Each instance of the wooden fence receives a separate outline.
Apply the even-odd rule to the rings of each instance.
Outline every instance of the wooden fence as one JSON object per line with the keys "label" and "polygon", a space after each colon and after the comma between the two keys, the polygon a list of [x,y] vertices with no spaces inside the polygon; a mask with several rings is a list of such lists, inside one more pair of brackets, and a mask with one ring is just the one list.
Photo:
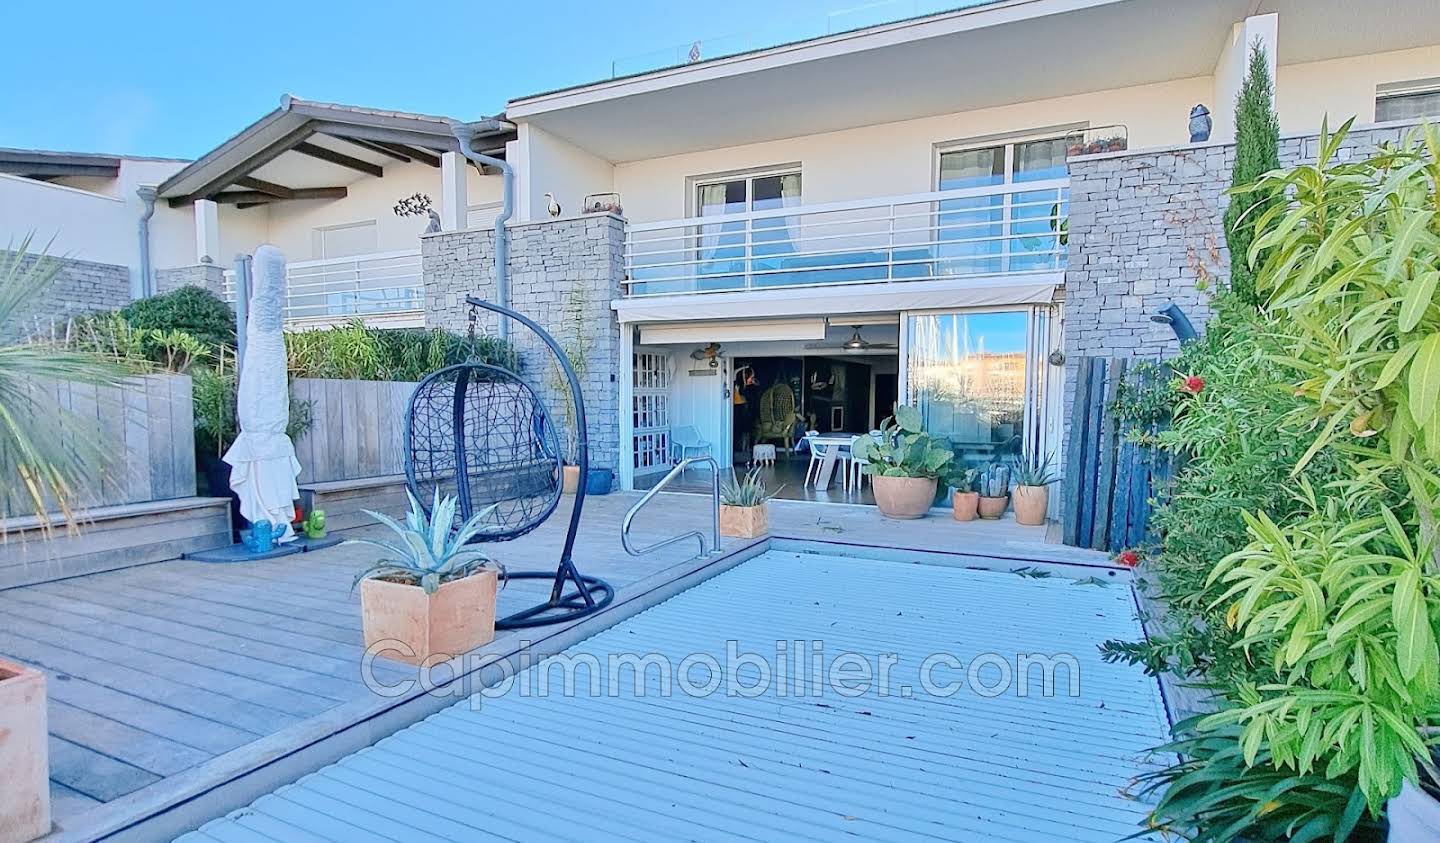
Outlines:
{"label": "wooden fence", "polygon": [[312,403],[312,424],[308,432],[296,442],[297,457],[302,465],[301,484],[337,481],[404,474],[403,438],[404,414],[415,383],[350,380],[296,378],[291,385],[293,398]]}
{"label": "wooden fence", "polygon": [[1159,365],[1136,365],[1142,361],[1087,356],[1079,361],[1067,443],[1064,488],[1063,542],[1068,545],[1115,552],[1139,546],[1154,538],[1149,519],[1158,495],[1163,495],[1175,468],[1170,454],[1130,440],[1137,433],[1158,433],[1164,423],[1118,420],[1112,411],[1124,383],[1139,391],[1170,380],[1170,370],[1163,362],[1149,361]]}
{"label": "wooden fence", "polygon": [[[76,502],[85,508],[150,502],[195,496],[196,488],[192,385],[187,375],[159,374],[129,378],[122,386],[104,387],[61,381],[31,381],[27,389],[41,416],[53,415],[65,443],[79,443],[84,438],[93,439],[108,462],[88,468]],[[4,517],[32,515],[33,507],[12,478],[8,478],[3,495]]]}

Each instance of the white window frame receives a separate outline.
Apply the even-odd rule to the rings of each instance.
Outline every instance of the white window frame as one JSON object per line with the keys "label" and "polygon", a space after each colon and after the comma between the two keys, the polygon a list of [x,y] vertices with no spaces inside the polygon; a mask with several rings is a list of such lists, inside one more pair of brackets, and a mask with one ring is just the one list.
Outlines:
{"label": "white window frame", "polygon": [[741,180],[746,180],[746,212],[753,211],[753,180],[760,178],[797,174],[801,180],[800,204],[804,205],[804,178],[802,164],[794,163],[744,169],[687,177],[686,216],[698,218],[701,214],[698,193],[701,187]]}
{"label": "white window frame", "polygon": [[[1390,122],[1381,120],[1379,113],[1381,102],[1387,100],[1403,99],[1413,96],[1429,96],[1440,94],[1440,77],[1429,78],[1382,84],[1376,86],[1375,105],[1375,118],[1377,122]],[[1416,118],[1398,118],[1398,120],[1408,121]],[[1440,115],[1421,115],[1425,118],[1440,116]]]}
{"label": "white window frame", "polygon": [[325,237],[327,233],[350,229],[371,228],[375,234],[375,247],[367,252],[361,252],[356,254],[368,254],[375,253],[379,249],[378,226],[378,220],[371,219],[333,225],[317,226],[312,229],[312,254],[315,260],[340,259],[346,257],[354,257],[354,255],[334,256],[325,254]]}

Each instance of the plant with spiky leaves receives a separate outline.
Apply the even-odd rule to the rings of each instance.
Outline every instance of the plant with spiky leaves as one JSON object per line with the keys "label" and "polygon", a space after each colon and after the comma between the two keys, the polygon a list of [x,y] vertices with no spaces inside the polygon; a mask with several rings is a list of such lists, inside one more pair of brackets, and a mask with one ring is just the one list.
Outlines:
{"label": "plant with spiky leaves", "polygon": [[429,516],[414,495],[407,492],[411,507],[403,525],[386,515],[366,510],[368,514],[399,537],[399,543],[387,538],[358,538],[349,540],[344,544],[367,544],[382,549],[387,555],[360,572],[353,581],[352,588],[365,579],[382,579],[420,587],[428,594],[434,594],[444,582],[462,579],[487,568],[497,569],[504,580],[505,569],[482,550],[469,546],[471,541],[494,527],[486,522],[495,507],[488,507],[474,515],[457,528],[454,524],[458,503],[455,496],[441,497],[437,487]]}
{"label": "plant with spiky leaves", "polygon": [[[37,400],[36,382],[56,381],[103,386],[117,386],[130,368],[95,354],[39,343],[0,345],[0,473],[6,485],[4,517],[27,512],[38,517],[43,533],[48,536],[55,525],[54,512],[70,532],[78,530],[77,504],[84,490],[102,487],[112,460],[100,446],[99,419],[82,417],[66,409]],[[31,237],[27,236],[20,244],[0,252],[0,336],[18,336],[24,333],[21,322],[60,272],[61,262],[43,252],[30,254]]]}

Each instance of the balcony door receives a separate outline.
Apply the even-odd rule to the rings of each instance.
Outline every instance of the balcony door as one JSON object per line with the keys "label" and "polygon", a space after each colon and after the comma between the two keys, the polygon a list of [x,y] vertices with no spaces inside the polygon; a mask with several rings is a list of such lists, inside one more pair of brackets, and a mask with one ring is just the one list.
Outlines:
{"label": "balcony door", "polygon": [[[694,200],[695,216],[719,220],[699,226],[696,238],[697,253],[696,290],[736,289],[746,287],[746,275],[753,270],[773,269],[785,255],[796,251],[796,236],[786,216],[775,216],[751,220],[737,215],[799,206],[801,202],[801,176],[799,172],[782,172],[696,182]],[[756,279],[756,285],[763,285],[763,279]]]}
{"label": "balcony door", "polygon": [[937,223],[937,274],[950,276],[1052,270],[1064,267],[1061,222],[1067,212],[1068,188],[1048,187],[1024,191],[1025,183],[1064,179],[1067,175],[1063,137],[951,149],[939,152],[938,190],[995,189],[992,193],[940,201]]}
{"label": "balcony door", "polygon": [[1050,402],[1046,400],[1051,386],[1046,359],[1053,343],[1050,306],[1027,306],[1008,309],[977,311],[913,312],[904,313],[902,337],[902,400],[920,409],[926,431],[947,440],[960,459],[975,467],[1009,462],[1025,454],[1054,453]]}

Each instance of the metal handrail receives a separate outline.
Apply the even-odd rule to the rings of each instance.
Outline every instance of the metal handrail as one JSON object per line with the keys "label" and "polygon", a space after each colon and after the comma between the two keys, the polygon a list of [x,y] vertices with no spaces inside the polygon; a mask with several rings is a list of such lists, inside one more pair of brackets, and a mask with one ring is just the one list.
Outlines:
{"label": "metal handrail", "polygon": [[[699,542],[699,555],[704,556],[718,552],[720,548],[719,516],[720,496],[719,465],[713,456],[703,456],[684,459],[675,465],[665,477],[648,490],[645,494],[624,516],[621,527],[621,542],[626,552],[633,556],[639,556],[694,537]],[[700,530],[689,531],[642,548],[635,548],[630,541],[629,532],[635,517],[641,509],[673,479],[695,463],[708,463],[711,469],[712,536],[710,550],[706,551],[706,538]]]}

